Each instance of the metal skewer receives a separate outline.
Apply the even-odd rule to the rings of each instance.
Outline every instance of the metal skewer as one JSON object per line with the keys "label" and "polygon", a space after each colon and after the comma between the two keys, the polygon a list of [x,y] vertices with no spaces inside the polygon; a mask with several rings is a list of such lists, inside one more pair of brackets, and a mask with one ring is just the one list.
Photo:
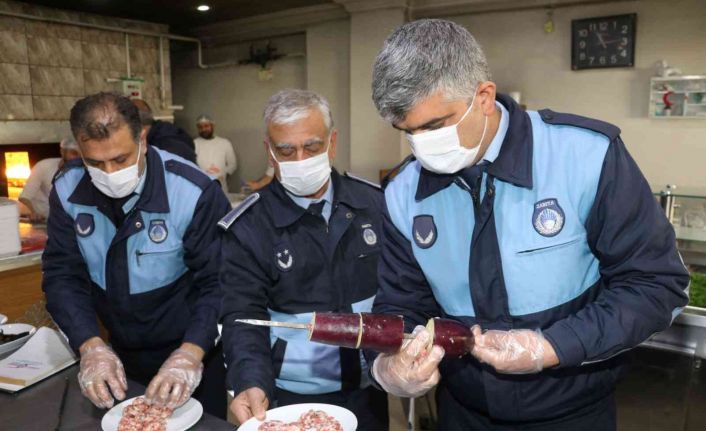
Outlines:
{"label": "metal skewer", "polygon": [[236,319],[235,322],[242,323],[259,326],[277,327],[281,327],[295,329],[302,329],[309,330],[311,326],[310,324],[302,323],[286,322],[272,321],[252,319]]}
{"label": "metal skewer", "polygon": [[[284,322],[264,320],[252,319],[235,319],[235,322],[247,324],[251,325],[273,327],[280,327],[294,329],[298,329],[311,330],[311,324],[304,323]],[[412,334],[405,333],[403,336],[404,339],[410,339],[414,338]]]}

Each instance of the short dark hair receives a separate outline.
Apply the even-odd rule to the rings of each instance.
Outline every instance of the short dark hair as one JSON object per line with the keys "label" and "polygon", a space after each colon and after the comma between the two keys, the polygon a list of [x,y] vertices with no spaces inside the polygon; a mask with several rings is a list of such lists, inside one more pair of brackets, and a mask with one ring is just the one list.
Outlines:
{"label": "short dark hair", "polygon": [[89,139],[103,140],[108,138],[123,125],[127,125],[135,142],[138,144],[142,127],[139,112],[130,99],[117,93],[101,92],[86,97],[76,102],[71,110],[70,119],[71,130],[77,142]]}

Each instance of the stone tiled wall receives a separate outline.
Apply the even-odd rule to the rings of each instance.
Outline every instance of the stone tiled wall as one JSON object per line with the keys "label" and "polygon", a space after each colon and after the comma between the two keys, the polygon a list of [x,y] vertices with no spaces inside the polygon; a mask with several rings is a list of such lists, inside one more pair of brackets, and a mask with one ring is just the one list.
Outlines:
{"label": "stone tiled wall", "polygon": [[[0,15],[0,120],[68,120],[70,109],[76,100],[86,95],[101,91],[120,91],[122,86],[118,83],[110,83],[105,80],[126,77],[127,68],[125,40],[125,33],[9,17]],[[144,79],[143,96],[152,107],[156,115],[172,115],[171,111],[162,110],[160,106],[159,38],[136,35],[129,35],[131,76]],[[107,26],[167,33],[169,29],[164,25],[113,18],[48,8],[11,1],[0,0],[0,11],[4,11]],[[166,104],[171,106],[171,71],[169,59],[169,42],[164,40]]]}

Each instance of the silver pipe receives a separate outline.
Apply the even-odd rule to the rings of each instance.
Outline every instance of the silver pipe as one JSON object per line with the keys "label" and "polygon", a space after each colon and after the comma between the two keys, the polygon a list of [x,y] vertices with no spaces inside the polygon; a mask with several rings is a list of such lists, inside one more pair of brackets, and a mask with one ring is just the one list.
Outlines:
{"label": "silver pipe", "polygon": [[54,18],[44,17],[40,17],[32,15],[5,11],[0,11],[0,16],[5,16],[30,20],[54,23],[103,30],[129,34],[157,37],[161,37],[172,40],[194,43],[197,43],[197,60],[199,68],[205,69],[213,66],[203,64],[202,59],[202,45],[200,40],[196,38],[177,35],[169,33],[164,33],[108,26]]}
{"label": "silver pipe", "polygon": [[126,69],[127,77],[131,79],[131,73],[130,54],[129,34],[125,33],[125,39],[126,59]]}

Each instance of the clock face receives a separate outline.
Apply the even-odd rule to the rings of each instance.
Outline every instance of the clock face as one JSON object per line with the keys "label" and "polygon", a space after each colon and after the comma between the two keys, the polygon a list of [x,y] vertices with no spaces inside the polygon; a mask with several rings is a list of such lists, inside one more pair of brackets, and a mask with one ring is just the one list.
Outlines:
{"label": "clock face", "polygon": [[593,68],[626,67],[634,66],[635,35],[636,25],[636,13],[624,15],[583,19],[572,21],[572,70]]}

